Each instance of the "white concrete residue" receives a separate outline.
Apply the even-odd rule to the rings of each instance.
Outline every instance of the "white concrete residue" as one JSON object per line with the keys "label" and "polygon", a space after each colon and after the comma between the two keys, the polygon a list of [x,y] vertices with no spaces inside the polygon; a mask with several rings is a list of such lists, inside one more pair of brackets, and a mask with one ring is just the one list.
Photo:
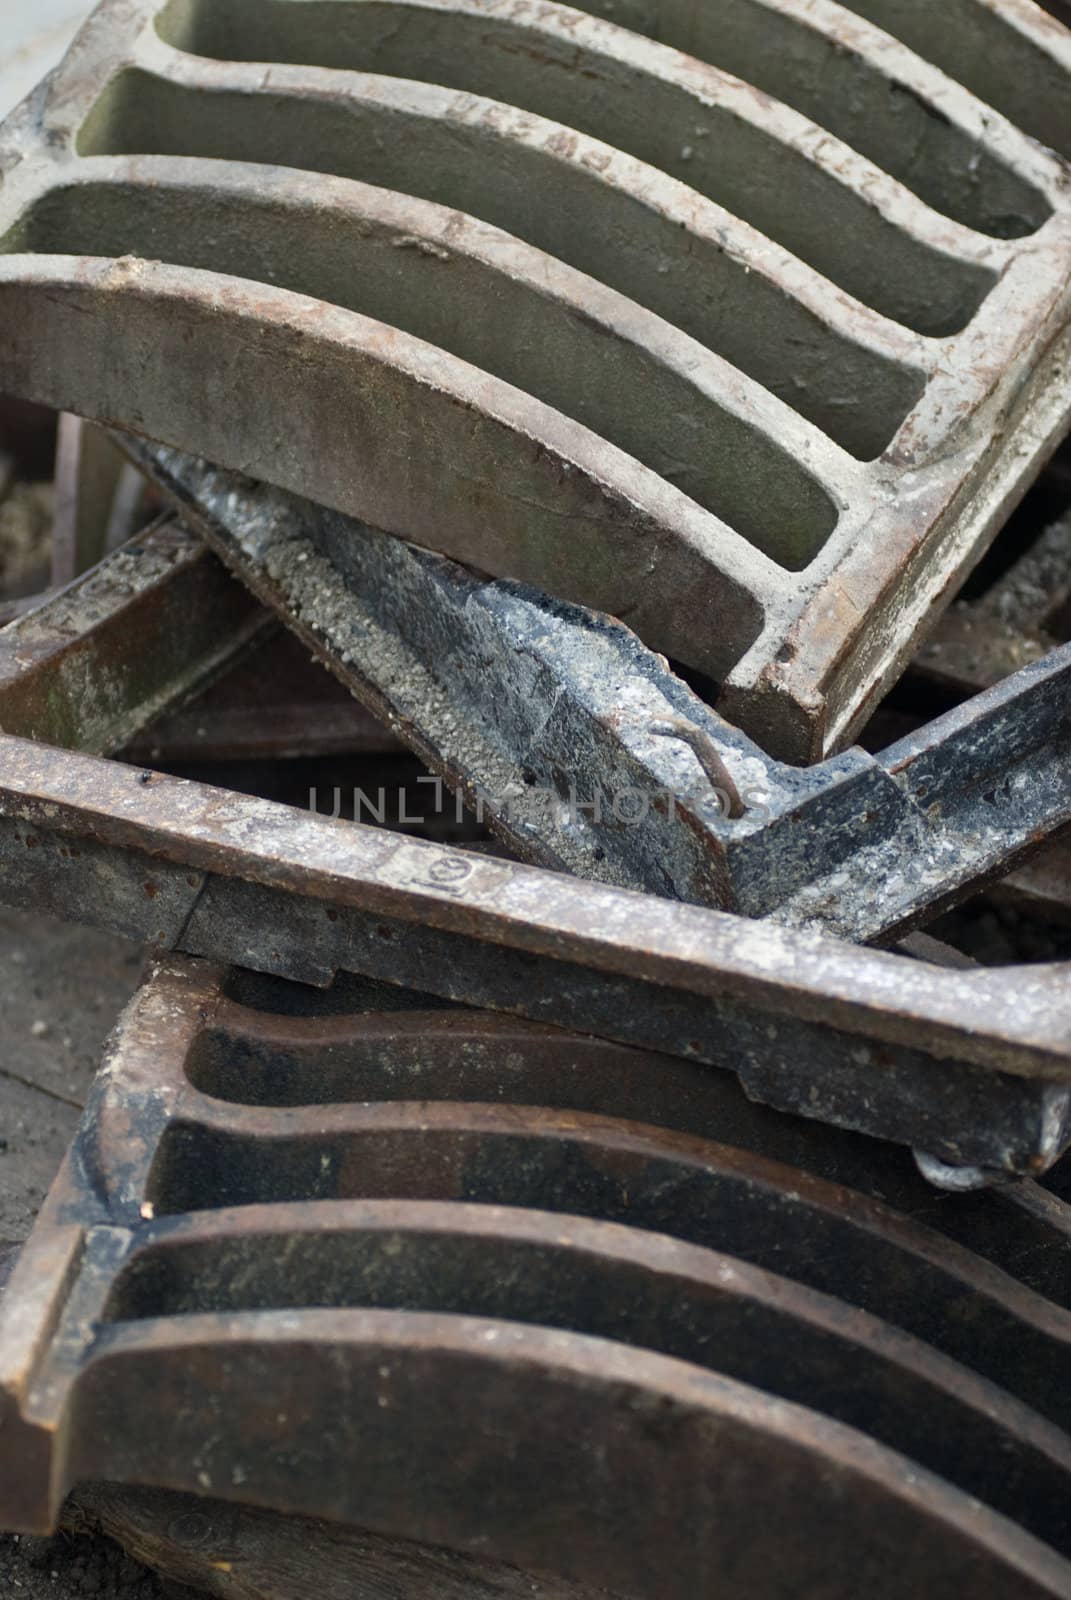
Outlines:
{"label": "white concrete residue", "polygon": [[60,60],[77,30],[94,8],[95,0],[0,0],[0,121],[10,112]]}

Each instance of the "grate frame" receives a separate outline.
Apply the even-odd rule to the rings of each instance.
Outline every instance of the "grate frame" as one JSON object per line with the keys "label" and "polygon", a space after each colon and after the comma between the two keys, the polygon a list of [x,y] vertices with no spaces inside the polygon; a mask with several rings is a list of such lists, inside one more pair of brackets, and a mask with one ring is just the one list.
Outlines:
{"label": "grate frame", "polygon": [[[886,267],[905,249],[903,280],[932,298],[948,270],[985,287],[957,330],[920,333],[877,311],[694,186],[669,171],[544,116],[419,79],[338,67],[207,59],[164,42],[156,3],[105,0],[54,77],[6,123],[0,147],[0,286],[8,335],[0,352],[0,385],[192,451],[469,561],[625,617],[645,641],[723,682],[721,709],[773,753],[797,761],[826,755],[849,739],[1066,429],[1071,194],[1066,163],[874,25],[830,3],[797,16],[787,0],[740,0],[735,8],[897,93],[932,141],[946,128],[979,194],[998,172],[1041,198],[1027,232],[1006,240],[951,220],[797,110],[700,61],[584,11],[460,0],[376,6],[345,0],[322,7],[258,0],[257,17],[328,15],[341,33],[380,13],[418,49],[432,18],[484,29],[488,50],[537,43],[548,61],[594,61],[609,119],[633,83],[710,118],[727,140],[757,141],[815,203],[800,204],[793,244],[819,255],[841,207]],[[665,255],[673,269],[698,250],[721,260],[727,327],[707,341],[672,325],[637,285],[616,287],[555,256],[555,242],[518,239],[494,204],[400,193],[404,185],[280,169],[292,111],[295,161],[301,121],[387,119],[412,130],[411,165],[423,172],[437,149],[492,184],[495,152],[509,170],[584,196],[585,238],[629,212],[687,241]],[[863,462],[746,370],[747,351],[717,349],[747,318],[737,290],[787,317],[771,347],[818,352],[810,389],[823,362],[874,415],[863,368],[913,375],[917,396],[881,455]],[[1035,62],[1040,85],[1069,71],[1071,35],[1027,0],[970,0],[991,38]],[[317,242],[326,227],[368,241],[397,323],[331,302],[331,264]],[[710,492],[733,499],[711,511],[653,441],[664,412],[691,419],[721,442]],[[497,348],[479,316],[458,355],[441,324],[445,273],[457,299],[528,306],[535,336]],[[557,376],[590,342],[614,403],[607,413]],[[803,571],[789,571],[732,526],[734,516],[758,538],[802,540]],[[115,84],[125,71],[134,100],[146,84],[163,153],[140,150],[146,117]],[[244,219],[225,234],[254,243],[225,261],[216,220]],[[555,67],[517,68],[541,104]],[[287,253],[323,282],[287,288]],[[177,38],[208,12],[177,6]],[[270,265],[269,230],[290,242]],[[385,413],[397,419],[396,449],[379,424]],[[674,305],[694,301],[669,274]],[[216,122],[231,156],[210,150]],[[276,394],[288,415],[266,425]],[[344,382],[353,404],[330,404]]]}
{"label": "grate frame", "polygon": [[[791,1595],[804,1579],[834,1596],[854,1594],[861,1547],[872,1553],[877,1595],[953,1594],[967,1571],[980,1594],[1066,1594],[1070,1536],[1062,1481],[1071,1469],[1063,1382],[1071,1313],[1057,1263],[1071,1229],[1066,1203],[1031,1183],[981,1196],[935,1196],[896,1150],[774,1115],[750,1104],[730,1080],[668,1058],[372,987],[324,998],[285,985],[283,995],[204,962],[168,959],[133,999],[111,1040],[81,1128],[0,1304],[0,1417],[10,1447],[0,1459],[0,1504],[7,1524],[32,1532],[54,1527],[66,1492],[85,1479],[165,1489],[310,1515],[631,1594],[687,1595],[716,1574],[729,1594]],[[781,1510],[774,1544],[723,1514],[737,1494]],[[560,1451],[583,1461],[613,1462],[582,1497]],[[648,1502],[642,1461],[679,1491]],[[714,1499],[692,1497],[731,1447],[734,1474],[714,1473]],[[554,1519],[531,1515],[551,1483],[561,1485]],[[227,1145],[216,1161],[189,1141],[208,1133]],[[455,1448],[431,1448],[446,1427]]]}
{"label": "grate frame", "polygon": [[[572,1026],[734,1071],[764,1103],[915,1146],[935,1180],[963,1185],[1051,1167],[1071,1140],[1066,967],[954,972],[798,929],[752,920],[447,847],[99,758],[129,745],[132,728],[219,671],[267,617],[188,534],[166,525],[0,632],[0,794],[0,899],[110,930],[157,950],[181,950],[324,986],[345,971],[435,990],[444,997]],[[1034,695],[1031,674],[983,701],[984,716],[953,719],[950,739],[926,729],[912,748],[922,771],[934,765],[952,788],[970,768],[977,730]],[[187,610],[194,601],[193,657],[159,651],[156,623]],[[1066,711],[1058,672],[1040,683],[1041,711]],[[82,741],[74,752],[40,742],[72,733]],[[94,685],[90,716],[79,686]],[[71,720],[72,693],[83,714]]]}

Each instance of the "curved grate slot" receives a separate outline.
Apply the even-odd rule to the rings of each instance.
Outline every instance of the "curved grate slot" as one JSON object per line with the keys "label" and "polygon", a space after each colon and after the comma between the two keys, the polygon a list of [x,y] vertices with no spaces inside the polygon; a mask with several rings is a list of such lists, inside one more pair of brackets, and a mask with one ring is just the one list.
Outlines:
{"label": "curved grate slot", "polygon": [[[136,998],[112,1042],[81,1131],[11,1284],[18,1315],[0,1323],[0,1388],[10,1449],[0,1459],[0,1479],[19,1526],[47,1527],[79,1480],[163,1485],[469,1548],[472,1543],[534,1570],[599,1579],[646,1600],[687,1600],[733,1573],[732,1594],[816,1592],[851,1600],[858,1573],[813,1530],[850,1526],[881,1563],[867,1592],[892,1600],[920,1592],[952,1596],[966,1575],[985,1597],[1066,1594],[1071,1453],[1064,1394],[1069,1317],[1021,1282],[907,1216],[929,1192],[892,1148],[762,1111],[728,1080],[697,1065],[466,1009],[435,1010],[410,993],[402,1010],[380,1011],[374,986],[304,997],[196,962],[170,960]],[[734,1495],[778,1513],[777,1571],[745,1563],[763,1541],[734,1542]],[[769,1158],[797,1146],[822,1173],[839,1171],[892,1193],[896,1209]],[[546,1108],[605,1095],[614,1116]],[[665,1119],[735,1138],[737,1148],[666,1129]],[[900,1564],[880,1546],[894,1517]],[[557,1495],[549,1544],[544,1537],[548,1491]],[[449,1103],[475,1090],[484,1104]]]}
{"label": "curved grate slot", "polygon": [[[525,1104],[616,1118],[718,1141],[734,1148],[761,1148],[765,1156],[881,1201],[985,1259],[1053,1303],[1071,1311],[1066,1259],[1071,1230],[1071,1205],[1061,1198],[1071,1187],[1071,1160],[1064,1158],[1043,1180],[1050,1195],[1030,1184],[953,1196],[933,1190],[897,1148],[784,1115],[749,1101],[722,1074],[671,1056],[652,1057],[592,1038],[579,1050],[574,1036],[505,1017],[473,1019],[466,1010],[427,1009],[427,997],[386,989],[388,1003],[408,1002],[412,1014],[384,1013],[384,993],[338,983],[326,991],[256,985],[253,974],[237,973],[231,1004],[193,1040],[184,1064],[187,1081],[204,1098],[242,1107],[289,1109],[412,1101],[480,1105]],[[270,1010],[295,996],[320,1007],[315,1018],[263,1014],[257,1003],[268,999]]]}
{"label": "curved grate slot", "polygon": [[[82,131],[82,154],[156,154],[296,166],[416,196],[479,218],[537,247],[660,315],[755,379],[860,459],[875,459],[888,446],[924,389],[923,367],[886,354],[829,316],[800,301],[790,288],[726,247],[732,220],[685,189],[648,198],[638,173],[606,171],[553,145],[554,129],[531,129],[529,138],[504,138],[491,117],[450,122],[446,96],[421,109],[402,96],[391,103],[372,96],[310,101],[297,95],[184,85],[132,68],[107,91]],[[987,274],[953,264],[958,279],[951,306],[928,302],[927,316],[960,324],[973,312],[992,279]]]}
{"label": "curved grate slot", "polygon": [[[664,172],[759,230],[877,312],[922,334],[944,337],[965,327],[994,281],[992,272],[911,231],[841,173],[803,126],[792,139],[755,105],[753,92],[710,71],[711,82],[692,88],[684,70],[649,71],[612,53],[585,56],[553,7],[543,28],[529,35],[503,23],[509,49],[489,48],[487,20],[460,11],[419,13],[409,36],[388,25],[393,81],[425,81],[485,98],[489,121],[500,103],[554,122],[564,152],[574,129]],[[139,75],[112,86],[91,117],[79,144],[84,154],[171,153],[279,163],[346,176],[429,198],[434,175],[428,167],[427,130],[386,115],[377,77],[361,79],[319,68],[287,68],[305,94],[285,94],[283,74],[265,84],[263,72],[233,67],[234,81],[249,85],[237,98],[199,85],[194,111],[189,94],[176,96]],[[473,128],[473,116],[455,103],[455,127],[448,143],[440,137],[435,155],[449,181]],[[484,151],[463,209],[508,227],[488,211],[491,166]],[[521,225],[510,229],[526,237],[524,219],[553,203],[544,179],[514,197]],[[426,51],[422,76],[406,38]],[[601,225],[599,215],[577,219],[586,230]],[[345,13],[365,16],[365,6],[357,0]],[[626,234],[616,248],[631,248]]]}
{"label": "curved grate slot", "polygon": [[914,1340],[842,1303],[715,1253],[672,1245],[667,1239],[541,1213],[387,1203],[365,1207],[360,1217],[306,1214],[305,1224],[269,1219],[264,1212],[225,1214],[189,1236],[179,1232],[142,1246],[117,1280],[103,1316],[111,1322],[276,1310],[353,1307],[494,1319],[578,1333],[682,1360],[812,1409],[865,1433],[958,1484],[1067,1554],[1071,1549],[1067,1504],[1071,1481],[1071,1442],[971,1375]]}
{"label": "curved grate slot", "polygon": [[42,254],[66,252],[96,256],[134,255],[271,283],[400,328],[536,397],[626,451],[788,568],[802,568],[818,553],[837,524],[836,506],[799,460],[721,403],[719,365],[675,331],[519,242],[432,205],[416,206],[364,186],[339,186],[330,209],[309,202],[304,181],[249,172],[206,175],[203,185],[162,163],[126,183],[82,183],[50,192],[24,219],[16,245]]}
{"label": "curved grate slot", "polygon": [[543,1210],[617,1223],[721,1250],[825,1293],[844,1294],[849,1283],[852,1302],[961,1360],[1067,1427],[1071,1416],[1060,1381],[1071,1339],[1071,1318],[1050,1316],[1046,1303],[922,1229],[907,1228],[890,1210],[739,1151],[582,1115],[564,1117],[516,1104],[499,1113],[464,1106],[434,1116],[417,1104],[387,1115],[353,1112],[347,1128],[241,1132],[236,1127],[177,1120],[163,1133],[146,1189],[155,1214],[162,1217],[229,1207],[395,1198]]}
{"label": "curved grate slot", "polygon": [[1065,156],[1071,156],[1071,118],[1068,113],[1067,71],[1071,61],[1071,41],[1066,30],[1049,21],[1030,0],[1011,0],[1004,10],[992,0],[941,0],[938,6],[927,0],[851,0],[852,9],[919,51],[1038,140]]}
{"label": "curved grate slot", "polygon": [[[858,49],[848,28],[840,39],[816,28],[814,12],[795,17],[789,7],[756,0],[722,0],[698,7],[690,0],[585,0],[577,9],[634,31],[733,74],[800,112],[890,173],[926,203],[964,225],[1004,239],[1034,232],[1052,213],[1044,197],[922,95],[911,81],[900,81]],[[486,8],[460,9],[379,0],[191,0],[172,0],[157,20],[161,37],[177,48],[219,60],[285,62],[420,78],[523,104],[532,94],[517,82],[517,57],[531,59],[537,51],[525,42],[525,28],[542,15],[537,8],[516,7],[506,20]],[[581,128],[591,116],[590,99],[605,88],[598,72],[577,60],[557,94],[555,113],[530,103],[527,107]],[[948,55],[928,49],[936,31],[932,5],[917,7],[926,20],[906,32],[923,57]],[[885,26],[890,6],[876,1],[853,8]],[[994,74],[972,74],[984,97],[996,105]],[[949,68],[954,79],[964,50],[961,29]],[[1031,102],[1013,97],[1018,121]],[[552,68],[559,65],[540,51],[541,62]]]}
{"label": "curved grate slot", "polygon": [[[1053,74],[1066,81],[1071,38],[1025,0],[956,0],[924,38],[920,0],[879,0],[851,9],[827,0],[725,0],[699,8],[668,0],[596,0],[581,9],[517,0],[105,0],[48,86],[7,120],[0,149],[0,314],[11,334],[0,350],[0,387],[210,461],[349,518],[358,541],[371,529],[622,619],[645,644],[718,685],[719,709],[773,756],[803,764],[837,752],[902,667],[920,630],[978,556],[1065,429],[1071,211],[1066,163],[1031,136],[1052,122]],[[947,15],[974,28],[958,67]],[[382,233],[389,218],[409,261],[390,262]],[[1000,79],[1012,98],[975,99]]]}

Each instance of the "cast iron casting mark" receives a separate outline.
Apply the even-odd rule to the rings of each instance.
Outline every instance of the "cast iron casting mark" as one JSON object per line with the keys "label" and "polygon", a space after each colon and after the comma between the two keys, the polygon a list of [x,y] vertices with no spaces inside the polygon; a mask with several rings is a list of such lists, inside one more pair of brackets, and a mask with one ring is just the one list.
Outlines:
{"label": "cast iron casting mark", "polygon": [[1027,0],[862,0],[852,9],[782,0],[614,6],[613,17],[527,0],[349,0],[321,7],[285,0],[105,0],[54,77],[9,120],[0,139],[0,386],[212,459],[470,563],[626,619],[645,642],[723,683],[722,709],[775,755],[799,760],[827,754],[851,734],[1066,427],[1071,198],[1065,111],[1071,35]]}
{"label": "cast iron casting mark", "polygon": [[364,984],[321,994],[171,957],[132,1001],[110,1044],[79,1134],[0,1304],[0,1506],[7,1525],[35,1532],[55,1526],[66,1493],[87,1479],[198,1494],[426,1542],[637,1598],[857,1596],[860,1570],[877,1600],[914,1596],[1066,1596],[1071,1588],[1071,1445],[1066,1377],[1071,1307],[1064,1270],[1071,1221],[1061,1194],[1031,1183],[979,1196],[936,1196],[913,1171],[905,1153],[752,1106],[731,1078],[676,1060]]}
{"label": "cast iron casting mark", "polygon": [[[916,731],[875,757],[856,748],[805,771],[779,763],[713,711],[622,623],[515,584],[481,578],[449,561],[275,489],[197,463],[177,452],[126,441],[129,452],[241,579],[380,717],[423,758],[522,859],[600,881],[797,926],[813,925],[858,941],[891,939],[979,887],[1071,820],[1071,646],[1033,649],[1019,636],[1018,672]],[[309,797],[323,810],[335,807],[331,791]]]}

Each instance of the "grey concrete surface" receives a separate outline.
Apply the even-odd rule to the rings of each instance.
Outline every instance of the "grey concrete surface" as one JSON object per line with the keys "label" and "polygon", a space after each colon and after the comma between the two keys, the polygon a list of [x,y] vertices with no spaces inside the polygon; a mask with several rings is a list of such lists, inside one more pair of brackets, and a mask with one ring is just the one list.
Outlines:
{"label": "grey concrete surface", "polygon": [[73,1132],[104,1041],[139,979],[143,955],[137,946],[40,917],[0,909],[0,1239],[24,1240]]}
{"label": "grey concrete surface", "polygon": [[94,0],[0,0],[0,120],[12,109],[59,60],[78,27],[93,8]]}

